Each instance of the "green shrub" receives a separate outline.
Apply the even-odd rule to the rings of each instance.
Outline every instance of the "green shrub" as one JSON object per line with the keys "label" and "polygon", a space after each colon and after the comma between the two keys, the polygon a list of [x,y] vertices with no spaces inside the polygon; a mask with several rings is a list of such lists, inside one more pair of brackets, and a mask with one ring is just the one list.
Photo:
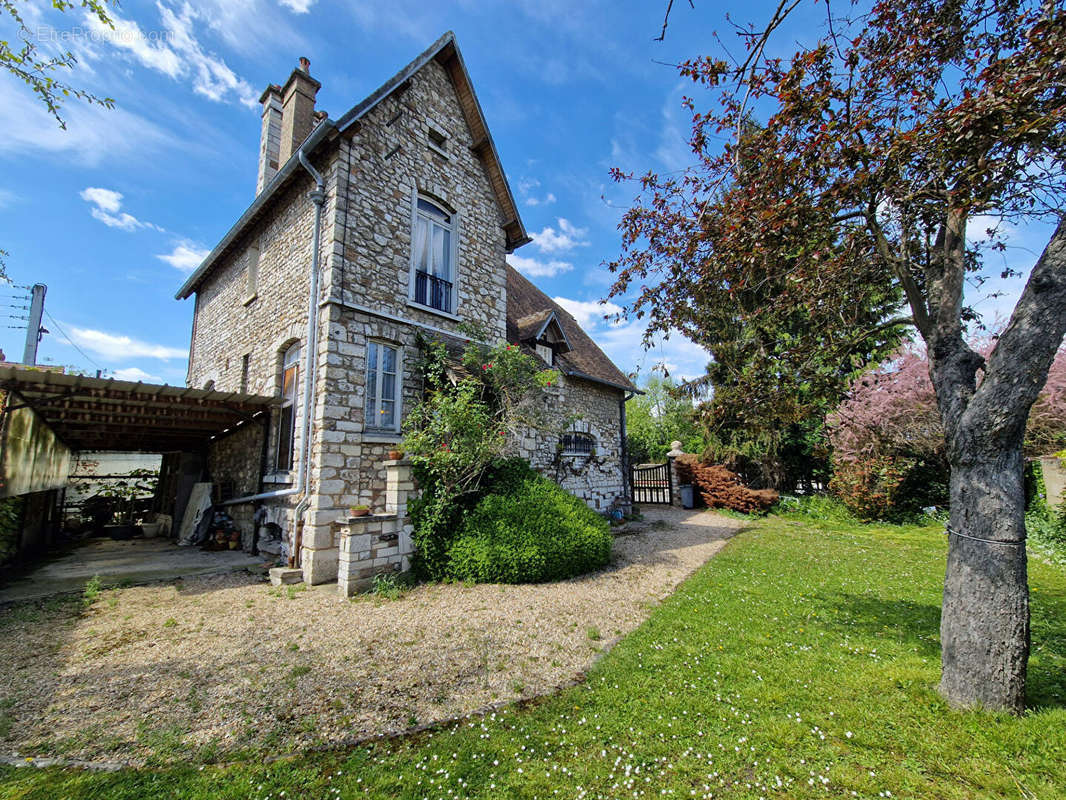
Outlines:
{"label": "green shrub", "polygon": [[[608,562],[613,538],[606,520],[590,509],[580,500],[545,478],[535,476],[523,479],[508,492],[487,494],[468,514],[448,550],[448,574],[453,579],[476,582],[523,583],[564,579],[602,567]],[[516,466],[503,477],[513,480],[520,471]]]}

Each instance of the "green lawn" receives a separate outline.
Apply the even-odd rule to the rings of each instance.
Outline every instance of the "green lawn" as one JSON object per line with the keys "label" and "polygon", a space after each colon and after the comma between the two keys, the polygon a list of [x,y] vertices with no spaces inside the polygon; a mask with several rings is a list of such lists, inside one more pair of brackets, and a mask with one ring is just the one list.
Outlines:
{"label": "green lawn", "polygon": [[339,754],[314,754],[267,764],[189,766],[109,774],[57,770],[11,769],[0,772],[0,796],[52,798],[264,798],[399,797],[406,798],[747,797],[1066,798],[1066,572],[1033,562],[1033,652],[1029,673],[1032,710],[1023,718],[949,711],[934,692],[938,676],[938,606],[946,542],[936,528],[859,526],[794,517],[769,517],[735,539],[592,671],[587,683],[535,707],[510,711],[408,740]]}

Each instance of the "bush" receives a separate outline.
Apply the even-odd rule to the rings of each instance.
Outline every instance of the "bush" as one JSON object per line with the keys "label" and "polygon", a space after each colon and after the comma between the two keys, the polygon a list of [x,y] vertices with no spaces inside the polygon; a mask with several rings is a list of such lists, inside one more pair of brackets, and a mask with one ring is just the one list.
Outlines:
{"label": "bush", "polygon": [[477,582],[523,583],[565,579],[602,567],[608,562],[613,538],[606,520],[554,483],[540,476],[529,477],[513,483],[520,469],[513,466],[497,474],[502,484],[511,483],[510,492],[486,494],[467,515],[448,551],[448,575],[454,579]]}
{"label": "bush", "polygon": [[[852,385],[848,397],[828,420],[829,437],[833,450],[833,477],[829,486],[857,517],[865,520],[884,519],[895,521],[917,517],[928,506],[947,507],[949,500],[949,468],[945,441],[926,353],[915,345],[905,345],[888,362],[858,378]],[[1060,350],[1050,369],[1048,379],[1028,418],[1024,448],[1029,455],[1046,455],[1066,440],[1066,350]],[[993,345],[991,340],[971,343],[977,351],[986,356]]]}
{"label": "bush", "polygon": [[705,504],[711,508],[725,508],[744,513],[763,513],[777,501],[779,496],[777,492],[771,489],[752,490],[744,485],[739,476],[720,465],[703,464],[695,455],[685,455],[677,458],[676,462],[679,480],[683,483],[692,483],[698,490]]}

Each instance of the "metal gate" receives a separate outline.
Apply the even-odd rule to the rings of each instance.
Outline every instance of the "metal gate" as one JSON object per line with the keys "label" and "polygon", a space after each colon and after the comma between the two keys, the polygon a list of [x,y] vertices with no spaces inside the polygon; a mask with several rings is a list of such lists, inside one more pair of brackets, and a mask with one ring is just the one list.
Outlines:
{"label": "metal gate", "polygon": [[668,462],[657,465],[634,466],[631,471],[631,483],[633,494],[633,502],[637,504],[671,504],[672,480]]}

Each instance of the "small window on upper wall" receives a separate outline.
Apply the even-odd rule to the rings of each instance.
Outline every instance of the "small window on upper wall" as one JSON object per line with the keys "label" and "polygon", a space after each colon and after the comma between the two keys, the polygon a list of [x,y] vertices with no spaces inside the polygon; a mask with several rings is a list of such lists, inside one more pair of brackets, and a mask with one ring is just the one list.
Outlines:
{"label": "small window on upper wall", "polygon": [[448,134],[437,128],[431,125],[428,130],[429,145],[430,149],[446,157],[448,156],[447,148]]}
{"label": "small window on upper wall", "polygon": [[246,270],[246,290],[244,302],[247,303],[256,298],[258,285],[258,274],[260,253],[258,244],[253,244],[248,248],[246,256],[247,261]]}

